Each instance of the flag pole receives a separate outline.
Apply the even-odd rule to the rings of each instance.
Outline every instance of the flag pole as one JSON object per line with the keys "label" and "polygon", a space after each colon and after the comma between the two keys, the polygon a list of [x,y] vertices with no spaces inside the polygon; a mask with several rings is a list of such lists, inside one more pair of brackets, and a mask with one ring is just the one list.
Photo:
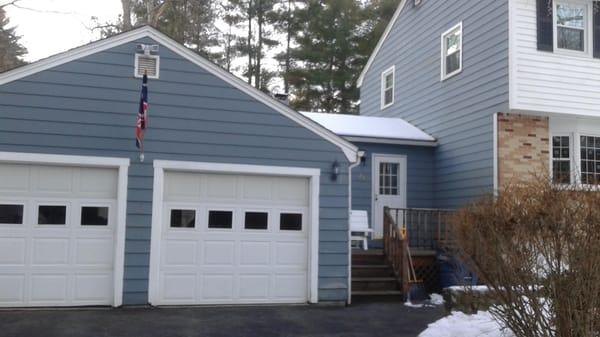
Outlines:
{"label": "flag pole", "polygon": [[[142,164],[143,163],[145,158],[144,153],[144,134],[145,130],[142,130],[142,135],[140,143],[140,147],[139,160]],[[147,71],[145,68],[144,73],[144,77],[145,79],[147,75]],[[145,121],[144,122],[145,124]]]}

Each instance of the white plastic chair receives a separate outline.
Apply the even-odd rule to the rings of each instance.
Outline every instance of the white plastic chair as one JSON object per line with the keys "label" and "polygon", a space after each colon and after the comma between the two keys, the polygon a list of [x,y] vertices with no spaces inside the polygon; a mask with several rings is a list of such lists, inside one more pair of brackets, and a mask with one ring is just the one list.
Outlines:
{"label": "white plastic chair", "polygon": [[369,226],[368,219],[368,215],[367,211],[363,210],[352,210],[350,213],[350,228],[352,233],[351,238],[351,242],[357,241],[362,242],[363,250],[368,250],[368,237],[373,231]]}

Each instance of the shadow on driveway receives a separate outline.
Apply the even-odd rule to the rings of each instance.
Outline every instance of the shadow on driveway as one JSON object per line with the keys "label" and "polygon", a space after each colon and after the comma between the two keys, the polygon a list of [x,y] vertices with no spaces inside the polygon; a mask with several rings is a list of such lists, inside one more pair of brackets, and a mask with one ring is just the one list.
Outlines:
{"label": "shadow on driveway", "polygon": [[443,307],[414,309],[397,302],[360,302],[349,307],[321,306],[259,306],[225,307],[161,308],[82,309],[5,311],[0,311],[0,336],[13,337],[67,337],[124,336],[131,337],[142,336],[155,337],[229,336],[250,337],[291,336],[341,337],[376,336],[417,336],[427,325],[443,316]]}

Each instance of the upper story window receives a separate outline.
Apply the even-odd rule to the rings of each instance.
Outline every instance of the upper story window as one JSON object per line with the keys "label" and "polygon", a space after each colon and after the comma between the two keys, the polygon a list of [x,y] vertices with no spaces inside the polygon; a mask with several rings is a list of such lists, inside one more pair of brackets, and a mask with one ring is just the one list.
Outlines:
{"label": "upper story window", "polygon": [[394,103],[394,97],[395,75],[395,66],[392,67],[383,72],[381,76],[381,109],[384,109],[390,106]]}
{"label": "upper story window", "polygon": [[537,42],[537,49],[546,52],[557,52],[573,56],[589,57],[600,58],[600,1],[584,0],[537,0],[536,10]]}
{"label": "upper story window", "polygon": [[577,2],[567,2],[555,1],[555,13],[554,17],[555,27],[555,45],[558,50],[564,50],[587,53],[588,49],[588,30],[589,32],[588,4]]}
{"label": "upper story window", "polygon": [[462,22],[442,34],[441,39],[441,80],[447,79],[461,72],[462,70]]}

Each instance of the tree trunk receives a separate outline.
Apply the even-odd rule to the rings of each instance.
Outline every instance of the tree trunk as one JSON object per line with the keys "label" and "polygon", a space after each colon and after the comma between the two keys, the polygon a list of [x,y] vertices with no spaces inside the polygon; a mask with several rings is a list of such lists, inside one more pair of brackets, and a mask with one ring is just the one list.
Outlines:
{"label": "tree trunk", "polygon": [[121,0],[122,6],[123,16],[123,31],[127,31],[132,29],[131,14],[132,5],[132,1],[130,0]]}
{"label": "tree trunk", "polygon": [[285,72],[283,77],[284,83],[284,90],[287,95],[289,92],[289,75],[291,62],[290,57],[290,50],[292,31],[291,27],[292,23],[292,19],[291,15],[292,11],[292,0],[288,0],[287,17],[287,32],[286,51],[285,68]]}
{"label": "tree trunk", "polygon": [[257,15],[258,31],[257,50],[255,56],[256,60],[255,65],[255,86],[257,89],[261,89],[261,62],[262,54],[263,34],[264,14],[262,8],[262,0],[257,0]]}
{"label": "tree trunk", "polygon": [[248,35],[247,39],[248,65],[248,84],[252,85],[252,77],[253,73],[252,58],[253,58],[252,51],[252,0],[248,0]]}

